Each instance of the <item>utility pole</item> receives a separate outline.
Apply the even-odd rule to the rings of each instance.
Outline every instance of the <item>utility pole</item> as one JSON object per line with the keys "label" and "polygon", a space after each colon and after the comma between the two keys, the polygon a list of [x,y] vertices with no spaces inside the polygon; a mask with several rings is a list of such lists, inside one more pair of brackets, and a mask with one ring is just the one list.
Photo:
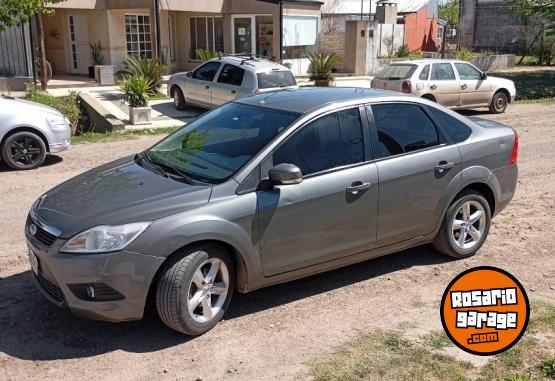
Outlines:
{"label": "utility pole", "polygon": [[363,10],[364,4],[364,0],[361,0],[361,14],[360,12],[361,21],[363,20],[364,8]]}

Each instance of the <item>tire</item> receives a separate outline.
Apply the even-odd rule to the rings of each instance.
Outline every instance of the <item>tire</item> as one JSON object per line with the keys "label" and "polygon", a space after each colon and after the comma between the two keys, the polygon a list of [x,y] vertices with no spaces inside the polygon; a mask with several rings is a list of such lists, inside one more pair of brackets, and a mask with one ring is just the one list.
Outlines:
{"label": "tire", "polygon": [[[156,305],[159,317],[165,325],[175,330],[188,335],[195,336],[203,334],[213,328],[223,317],[231,300],[235,285],[235,268],[231,256],[222,246],[215,244],[201,244],[187,249],[171,258],[164,265],[156,289]],[[209,283],[210,271],[217,262],[219,267],[215,277]],[[205,307],[210,306],[209,312],[205,314]],[[191,312],[190,304],[195,306]]]}
{"label": "tire", "polygon": [[426,99],[432,102],[437,103],[436,99],[434,99],[436,98],[430,95],[425,95],[421,97],[424,99]]}
{"label": "tire", "polygon": [[185,110],[186,108],[186,103],[184,95],[180,87],[178,86],[174,86],[172,93],[173,93],[174,105],[178,110]]}
{"label": "tire", "polygon": [[489,107],[490,112],[496,114],[504,113],[506,110],[509,101],[507,95],[502,91],[498,91],[493,97]]}
{"label": "tire", "polygon": [[47,149],[43,139],[34,133],[26,131],[21,131],[8,136],[1,147],[2,153],[2,157],[6,164],[13,169],[18,170],[29,170],[34,169],[43,164],[47,154]]}
{"label": "tire", "polygon": [[[456,258],[465,258],[473,256],[482,246],[488,234],[491,222],[491,213],[489,204],[482,194],[473,190],[463,190],[457,197],[450,206],[446,213],[439,231],[434,239],[433,244],[437,250],[449,256]],[[469,205],[468,220],[463,213],[462,208]],[[472,221],[477,215],[478,210],[483,213],[473,224]],[[480,234],[478,239],[477,231]]]}

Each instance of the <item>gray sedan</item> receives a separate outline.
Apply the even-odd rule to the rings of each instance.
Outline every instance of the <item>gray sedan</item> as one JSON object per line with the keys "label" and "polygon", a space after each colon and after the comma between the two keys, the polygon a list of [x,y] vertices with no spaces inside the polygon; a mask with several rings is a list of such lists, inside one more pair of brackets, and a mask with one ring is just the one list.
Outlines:
{"label": "gray sedan", "polygon": [[44,296],[59,306],[67,306],[79,316],[114,321],[141,319],[148,298],[152,297],[162,321],[171,328],[190,335],[200,335],[215,326],[227,310],[234,291],[247,292],[432,242],[438,251],[456,258],[467,258],[478,251],[486,239],[492,218],[506,207],[513,196],[517,181],[518,136],[510,127],[479,119],[468,119],[430,101],[380,90],[340,88],[332,89],[313,88],[270,93],[231,102],[209,112],[148,150],[93,169],[45,193],[32,207],[25,228],[33,277]]}
{"label": "gray sedan", "polygon": [[43,163],[47,155],[69,149],[71,145],[71,130],[69,122],[61,113],[54,109],[43,105],[0,95],[0,147],[2,160],[10,167],[14,169],[25,170],[37,168]]}

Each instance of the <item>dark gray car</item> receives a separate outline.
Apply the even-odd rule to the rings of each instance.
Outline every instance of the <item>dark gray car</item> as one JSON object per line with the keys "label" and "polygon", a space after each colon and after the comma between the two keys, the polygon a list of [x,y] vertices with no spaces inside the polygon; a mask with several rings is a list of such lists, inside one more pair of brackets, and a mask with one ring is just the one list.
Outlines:
{"label": "dark gray car", "polygon": [[491,218],[502,210],[513,197],[517,180],[517,134],[509,127],[479,119],[470,120],[429,101],[379,90],[338,88],[334,89],[304,89],[278,92],[237,100],[211,111],[144,152],[102,166],[74,178],[44,194],[33,206],[25,226],[34,281],[49,300],[84,317],[114,321],[141,319],[148,296],[154,297],[160,318],[169,327],[193,336],[211,329],[223,317],[235,289],[246,292],[431,242],[443,253],[458,258],[470,257],[481,247],[488,233]]}

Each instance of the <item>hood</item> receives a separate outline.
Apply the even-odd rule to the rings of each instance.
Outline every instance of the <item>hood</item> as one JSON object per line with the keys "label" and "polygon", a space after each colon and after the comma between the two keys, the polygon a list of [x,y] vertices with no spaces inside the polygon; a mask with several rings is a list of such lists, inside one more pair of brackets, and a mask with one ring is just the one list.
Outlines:
{"label": "hood", "polygon": [[9,97],[2,96],[0,99],[0,103],[1,107],[11,110],[16,110],[20,112],[33,114],[34,113],[46,113],[58,116],[62,116],[62,114],[54,108],[41,104],[20,99],[16,99]]}
{"label": "hood", "polygon": [[510,91],[516,88],[513,81],[509,79],[498,77],[492,76],[488,76],[488,80],[489,80],[493,82],[498,86],[496,87],[504,87],[508,89]]}
{"label": "hood", "polygon": [[119,225],[128,223],[150,221],[206,204],[210,197],[212,186],[190,185],[163,177],[144,168],[136,163],[133,155],[104,165],[77,176],[47,192],[39,203],[35,212],[40,221],[61,231],[61,238],[69,238],[82,231],[100,225]]}

